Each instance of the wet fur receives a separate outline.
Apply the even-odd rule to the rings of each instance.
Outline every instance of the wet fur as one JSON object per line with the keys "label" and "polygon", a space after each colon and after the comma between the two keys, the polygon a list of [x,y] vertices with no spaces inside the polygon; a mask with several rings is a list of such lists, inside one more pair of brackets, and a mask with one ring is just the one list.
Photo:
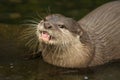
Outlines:
{"label": "wet fur", "polygon": [[[35,24],[35,26],[33,29],[32,27],[26,31],[23,32],[25,32],[24,39],[28,39],[29,40],[27,44],[29,46],[34,50],[37,48],[37,51],[42,51],[43,60],[51,64],[62,67],[75,68],[89,67],[103,64],[115,59],[120,59],[120,50],[119,52],[120,46],[120,1],[115,1],[106,4],[98,8],[89,14],[79,21],[77,22],[71,18],[70,18],[57,14],[50,15],[46,17],[46,20],[55,22],[58,24],[56,21],[64,23],[66,27],[66,29],[59,30],[55,29],[57,30],[41,29],[51,33],[49,34],[55,37],[55,40],[51,42],[45,42],[39,39],[38,38],[39,34],[40,34],[38,30],[39,29],[41,28],[39,22]],[[30,32],[32,31],[33,33]]]}

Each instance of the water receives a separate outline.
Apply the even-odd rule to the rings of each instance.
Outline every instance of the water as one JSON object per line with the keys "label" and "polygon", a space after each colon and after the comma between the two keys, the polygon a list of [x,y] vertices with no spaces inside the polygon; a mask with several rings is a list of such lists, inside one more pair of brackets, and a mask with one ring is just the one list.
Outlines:
{"label": "water", "polygon": [[0,80],[120,80],[120,64],[119,62],[106,64],[106,65],[101,66],[97,67],[99,68],[93,69],[93,72],[87,73],[87,72],[83,74],[84,73],[80,73],[60,74],[55,74],[53,75],[54,72],[57,71],[61,70],[61,68],[56,67],[46,63],[40,58],[32,60],[26,60],[22,57],[25,55],[25,51],[24,48],[23,43],[19,42],[17,38],[17,37],[23,28],[17,25],[2,25],[1,23],[0,28]]}

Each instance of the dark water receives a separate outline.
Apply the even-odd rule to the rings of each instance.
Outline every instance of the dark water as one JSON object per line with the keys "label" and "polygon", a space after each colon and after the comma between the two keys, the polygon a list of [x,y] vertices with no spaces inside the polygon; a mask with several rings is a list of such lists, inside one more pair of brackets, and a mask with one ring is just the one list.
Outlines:
{"label": "dark water", "polygon": [[64,15],[67,16],[74,18],[77,20],[79,19],[88,13],[92,10],[101,5],[107,2],[113,1],[115,0],[0,0],[0,23],[3,22],[1,23],[17,24],[21,23],[22,21],[22,20],[31,18],[31,16],[34,17],[38,16],[37,15],[38,12],[39,14],[39,15],[43,16],[48,14],[49,13],[59,13]]}
{"label": "dark water", "polygon": [[88,73],[82,73],[76,74],[78,73],[68,74],[59,74],[50,75],[55,71],[59,70],[62,68],[58,68],[54,66],[50,65],[46,63],[41,59],[40,58],[32,60],[25,60],[23,57],[24,53],[25,55],[24,48],[24,47],[22,43],[18,41],[17,37],[21,31],[23,29],[20,26],[16,25],[2,25],[1,23],[0,28],[0,80],[120,80],[120,63],[112,63],[101,66],[93,71],[94,72]]}

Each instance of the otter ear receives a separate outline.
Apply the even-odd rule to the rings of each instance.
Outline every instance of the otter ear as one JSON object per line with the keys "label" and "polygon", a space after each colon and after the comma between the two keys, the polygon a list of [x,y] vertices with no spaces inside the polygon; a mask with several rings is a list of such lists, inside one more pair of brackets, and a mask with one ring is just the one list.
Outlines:
{"label": "otter ear", "polygon": [[80,36],[84,35],[83,34],[83,31],[80,31]]}
{"label": "otter ear", "polygon": [[83,31],[80,29],[78,29],[77,31],[78,37],[77,35],[78,40],[79,38],[80,40],[83,35]]}
{"label": "otter ear", "polygon": [[77,30],[77,31],[80,37],[83,35],[83,31],[80,29]]}
{"label": "otter ear", "polygon": [[90,39],[88,35],[85,31],[81,31],[80,34],[79,38],[80,40],[83,44],[90,43]]}

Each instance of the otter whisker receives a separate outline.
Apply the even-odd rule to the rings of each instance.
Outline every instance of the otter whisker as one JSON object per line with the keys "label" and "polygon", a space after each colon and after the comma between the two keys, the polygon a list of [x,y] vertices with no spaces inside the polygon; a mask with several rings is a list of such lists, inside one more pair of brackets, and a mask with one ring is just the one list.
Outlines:
{"label": "otter whisker", "polygon": [[33,30],[26,30],[21,33],[22,34],[24,35],[25,34],[31,34],[36,33],[36,30],[31,31]]}
{"label": "otter whisker", "polygon": [[33,50],[34,52],[35,48],[37,48],[38,41],[34,42],[36,41],[32,41],[30,42],[32,43],[25,45],[31,49],[29,50]]}
{"label": "otter whisker", "polygon": [[37,27],[38,24],[30,23],[24,23],[26,24],[21,24],[25,26]]}
{"label": "otter whisker", "polygon": [[35,39],[33,38],[32,38],[28,41],[27,42],[25,45],[31,44],[31,42]]}
{"label": "otter whisker", "polygon": [[33,18],[31,19],[37,22],[40,22],[41,21],[41,17],[40,20],[38,16],[38,18],[34,17],[30,17]]}
{"label": "otter whisker", "polygon": [[34,35],[23,35],[25,36],[21,36],[20,39],[23,40],[28,40],[35,37]]}
{"label": "otter whisker", "polygon": [[39,43],[37,39],[33,39],[35,40],[33,41],[31,47],[34,51],[38,50],[35,48],[38,48],[38,45]]}
{"label": "otter whisker", "polygon": [[36,29],[32,30],[28,29],[30,30],[25,30],[20,34],[29,34],[36,33],[37,30]]}
{"label": "otter whisker", "polygon": [[25,34],[20,36],[19,38],[21,41],[24,40],[28,40],[32,38],[36,37],[36,35],[33,35],[34,33],[33,34],[29,35],[31,34]]}
{"label": "otter whisker", "polygon": [[46,10],[47,14],[47,15],[51,15],[51,10],[49,6],[48,6]]}
{"label": "otter whisker", "polygon": [[32,20],[26,20],[26,23],[29,23],[38,24],[39,22]]}
{"label": "otter whisker", "polygon": [[21,37],[29,37],[35,35],[35,32],[33,31],[26,31],[28,32],[23,32],[21,33]]}
{"label": "otter whisker", "polygon": [[40,15],[38,11],[36,11],[36,14],[38,17],[39,18],[42,20],[43,20],[45,19],[41,16]]}

